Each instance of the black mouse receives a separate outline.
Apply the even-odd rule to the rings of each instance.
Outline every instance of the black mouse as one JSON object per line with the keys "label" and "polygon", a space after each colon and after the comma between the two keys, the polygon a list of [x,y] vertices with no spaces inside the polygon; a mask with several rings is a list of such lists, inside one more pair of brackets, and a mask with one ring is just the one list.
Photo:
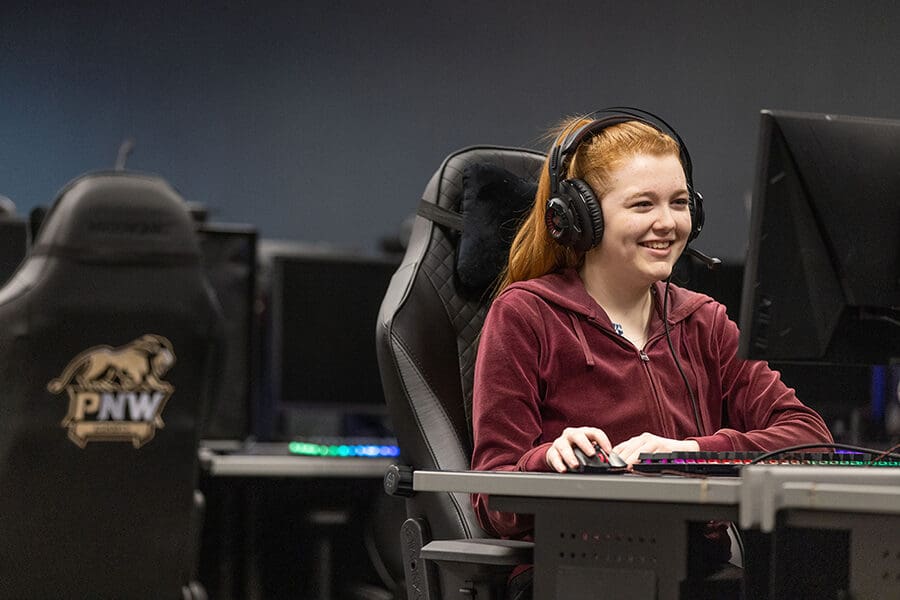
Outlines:
{"label": "black mouse", "polygon": [[595,444],[595,454],[592,456],[588,456],[577,446],[573,447],[573,451],[578,461],[578,466],[574,468],[569,468],[569,472],[604,472],[611,468],[623,468],[627,467],[627,463],[620,457],[616,454],[611,452],[608,453]]}
{"label": "black mouse", "polygon": [[616,468],[627,468],[628,466],[627,462],[614,452],[605,453],[606,457],[611,467]]}

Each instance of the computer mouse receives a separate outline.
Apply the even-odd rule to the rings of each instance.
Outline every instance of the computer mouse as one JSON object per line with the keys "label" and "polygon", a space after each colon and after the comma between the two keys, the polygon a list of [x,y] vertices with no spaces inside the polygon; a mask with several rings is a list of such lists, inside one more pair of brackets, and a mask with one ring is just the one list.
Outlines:
{"label": "computer mouse", "polygon": [[578,462],[578,467],[568,469],[571,472],[604,472],[611,468],[623,468],[627,467],[627,463],[615,453],[608,453],[595,444],[595,454],[591,456],[586,455],[578,446],[572,448]]}
{"label": "computer mouse", "polygon": [[606,453],[607,459],[611,467],[616,468],[627,468],[628,466],[627,462],[614,452],[610,452]]}

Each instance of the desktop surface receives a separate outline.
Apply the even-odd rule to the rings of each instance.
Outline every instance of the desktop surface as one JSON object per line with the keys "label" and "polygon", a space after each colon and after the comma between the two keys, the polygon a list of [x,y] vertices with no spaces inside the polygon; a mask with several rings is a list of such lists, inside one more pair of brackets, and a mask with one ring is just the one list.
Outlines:
{"label": "desktop surface", "polygon": [[207,442],[200,450],[201,464],[211,476],[224,477],[349,477],[380,478],[400,453],[394,438],[309,438],[289,442],[259,442],[225,443]]}

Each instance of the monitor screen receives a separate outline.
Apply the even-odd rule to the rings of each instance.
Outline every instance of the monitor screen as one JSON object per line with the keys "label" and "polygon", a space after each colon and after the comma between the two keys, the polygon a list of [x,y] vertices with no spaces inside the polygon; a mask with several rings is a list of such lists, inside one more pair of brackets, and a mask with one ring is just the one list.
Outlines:
{"label": "monitor screen", "polygon": [[774,111],[763,111],[740,318],[741,333],[740,354],[747,358],[839,364],[885,364],[900,356],[900,121],[881,119]]}
{"label": "monitor screen", "polygon": [[357,255],[322,252],[300,253],[273,256],[271,260],[270,338],[272,391],[277,409],[322,409],[345,413],[386,413],[375,347],[375,331],[378,312],[390,280],[398,265],[396,260]]}
{"label": "monitor screen", "polygon": [[219,301],[224,317],[225,350],[221,381],[218,387],[218,398],[214,399],[201,436],[206,440],[242,440],[255,435],[256,405],[255,374],[258,370],[256,324],[254,306],[255,299],[257,230],[252,225],[204,223],[197,228],[206,275]]}

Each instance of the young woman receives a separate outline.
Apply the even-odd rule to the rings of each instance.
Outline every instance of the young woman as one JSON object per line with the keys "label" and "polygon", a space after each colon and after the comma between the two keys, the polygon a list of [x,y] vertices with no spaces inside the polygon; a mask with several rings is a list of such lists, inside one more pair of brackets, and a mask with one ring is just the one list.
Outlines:
{"label": "young woman", "polygon": [[[642,452],[692,450],[771,450],[803,442],[833,441],[821,417],[803,404],[766,363],[737,357],[738,329],[727,317],[724,306],[707,297],[666,283],[676,261],[702,226],[702,201],[691,188],[689,156],[674,131],[651,114],[631,109],[603,111],[569,121],[561,128],[542,172],[534,205],[512,244],[507,268],[482,330],[476,366],[473,402],[474,453],[473,470],[564,471],[577,464],[573,447],[593,456],[595,444],[633,464]],[[473,503],[484,530],[501,537],[527,538],[533,525],[530,516],[488,511],[486,495],[473,495]]]}

